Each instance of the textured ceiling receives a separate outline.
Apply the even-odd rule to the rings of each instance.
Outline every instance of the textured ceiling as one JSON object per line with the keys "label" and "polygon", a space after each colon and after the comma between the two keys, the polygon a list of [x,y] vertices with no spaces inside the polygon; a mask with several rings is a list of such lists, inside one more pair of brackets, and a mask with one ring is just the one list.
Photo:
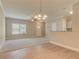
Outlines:
{"label": "textured ceiling", "polygon": [[[38,13],[39,11],[39,0],[2,0],[3,5],[5,10],[6,16],[11,17],[19,18],[24,19],[31,19],[32,14]],[[48,16],[48,20],[54,20],[58,18],[68,14],[68,12],[72,10],[72,5],[77,2],[79,1],[79,0],[42,0],[43,6],[42,4],[43,13],[46,13]]]}

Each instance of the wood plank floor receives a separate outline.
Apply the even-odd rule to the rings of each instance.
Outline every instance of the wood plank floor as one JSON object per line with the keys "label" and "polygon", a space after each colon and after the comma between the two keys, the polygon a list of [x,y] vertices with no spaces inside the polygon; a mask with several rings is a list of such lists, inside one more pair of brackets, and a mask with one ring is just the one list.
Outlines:
{"label": "wood plank floor", "polygon": [[47,43],[48,44],[45,44],[33,47],[27,48],[22,49],[14,51],[2,53],[0,55],[0,59],[79,59],[79,53],[77,52],[71,51],[61,47]]}

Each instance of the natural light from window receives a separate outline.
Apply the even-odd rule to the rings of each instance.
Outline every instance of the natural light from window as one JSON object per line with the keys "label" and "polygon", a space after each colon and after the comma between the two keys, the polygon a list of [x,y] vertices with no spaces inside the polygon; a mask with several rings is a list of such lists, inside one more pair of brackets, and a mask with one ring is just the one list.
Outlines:
{"label": "natural light from window", "polygon": [[12,24],[12,34],[26,34],[26,24]]}

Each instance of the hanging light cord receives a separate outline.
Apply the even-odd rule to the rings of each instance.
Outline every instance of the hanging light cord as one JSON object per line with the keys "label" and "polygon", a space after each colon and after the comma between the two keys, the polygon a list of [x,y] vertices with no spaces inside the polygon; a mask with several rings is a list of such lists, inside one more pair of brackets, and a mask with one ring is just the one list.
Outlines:
{"label": "hanging light cord", "polygon": [[42,0],[40,0],[40,12],[39,13],[43,12],[42,11]]}

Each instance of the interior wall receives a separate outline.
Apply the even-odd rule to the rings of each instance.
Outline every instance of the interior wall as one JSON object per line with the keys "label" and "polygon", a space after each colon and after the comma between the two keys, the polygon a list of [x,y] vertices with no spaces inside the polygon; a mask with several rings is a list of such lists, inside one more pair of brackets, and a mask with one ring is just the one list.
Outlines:
{"label": "interior wall", "polygon": [[1,0],[0,1],[0,49],[2,47],[5,41],[5,18],[3,6],[1,2]]}
{"label": "interior wall", "polygon": [[48,36],[49,42],[53,42],[51,43],[56,44],[60,46],[60,45],[67,48],[78,51],[79,53],[79,32],[55,32],[49,31],[49,35]]}
{"label": "interior wall", "polygon": [[[46,35],[41,32],[44,32],[46,30],[44,29],[45,26],[44,23],[40,23],[43,24],[41,25],[40,29],[37,28],[38,27],[36,22],[33,22],[28,20],[16,19],[15,18],[9,18],[9,17],[6,17],[6,38],[8,41],[9,39],[25,39],[25,38],[37,38],[37,37],[44,37]],[[26,34],[12,35],[12,23],[20,23],[20,24],[26,24],[27,29],[26,30],[27,31]],[[39,31],[39,30],[41,30]],[[44,26],[43,25],[44,25]],[[43,30],[43,31],[42,31]],[[38,34],[37,34],[38,33]]]}
{"label": "interior wall", "polygon": [[[69,47],[74,50],[78,50],[79,52],[79,3],[75,4],[73,7],[73,11],[74,13],[71,19],[72,19],[72,32],[53,32],[49,31],[49,41],[51,41],[58,44],[58,45],[62,45],[62,46],[66,47],[70,48]],[[51,28],[50,22],[49,25]]]}
{"label": "interior wall", "polygon": [[73,22],[73,26],[72,30],[76,32],[79,32],[79,2],[77,2],[77,3],[73,5],[73,11],[74,13],[72,18]]}
{"label": "interior wall", "polygon": [[[1,52],[8,51],[13,51],[18,49],[25,48],[29,46],[33,46],[41,44],[48,42],[46,37],[45,36],[45,22],[40,22],[42,23],[36,24],[39,22],[33,22],[26,20],[19,19],[11,18],[7,17],[6,20],[6,39],[7,39],[1,51]],[[11,24],[13,23],[18,23],[27,24],[27,34],[23,35],[25,34],[21,35],[12,35],[11,32],[11,27],[12,29]]]}
{"label": "interior wall", "polygon": [[[1,39],[6,36],[4,36],[5,34],[4,35],[5,32],[5,18],[2,5],[1,2],[1,0],[0,1],[0,39]],[[3,37],[2,38],[2,36],[3,36]]]}
{"label": "interior wall", "polygon": [[79,49],[79,33],[77,32],[51,32],[49,36],[51,42],[58,43],[56,44],[61,45],[68,48],[75,48],[72,50],[77,49],[75,50]]}

